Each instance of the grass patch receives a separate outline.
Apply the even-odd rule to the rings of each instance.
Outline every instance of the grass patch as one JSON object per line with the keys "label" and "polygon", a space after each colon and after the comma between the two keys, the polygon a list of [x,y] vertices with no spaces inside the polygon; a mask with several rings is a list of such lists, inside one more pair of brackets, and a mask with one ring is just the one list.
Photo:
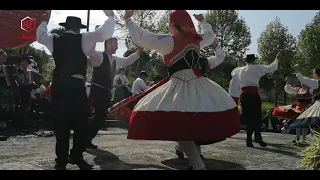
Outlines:
{"label": "grass patch", "polygon": [[262,114],[265,114],[268,110],[272,110],[271,111],[275,108],[273,103],[266,102],[262,102]]}

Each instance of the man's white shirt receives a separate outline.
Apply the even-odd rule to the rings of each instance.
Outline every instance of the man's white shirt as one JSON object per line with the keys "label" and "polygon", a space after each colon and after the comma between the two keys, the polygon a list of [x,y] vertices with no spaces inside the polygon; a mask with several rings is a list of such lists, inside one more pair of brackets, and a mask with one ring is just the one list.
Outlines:
{"label": "man's white shirt", "polygon": [[147,86],[144,80],[138,77],[133,83],[132,87],[132,91],[133,95],[135,95],[139,93],[144,90],[149,88],[149,86]]}

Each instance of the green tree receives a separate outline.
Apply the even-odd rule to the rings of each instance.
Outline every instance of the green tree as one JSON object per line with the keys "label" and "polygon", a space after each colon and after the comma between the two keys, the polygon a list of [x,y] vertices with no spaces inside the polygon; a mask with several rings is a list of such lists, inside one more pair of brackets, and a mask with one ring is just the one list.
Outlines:
{"label": "green tree", "polygon": [[[152,32],[158,32],[157,25],[160,15],[157,11],[153,10],[136,10],[132,18],[139,26]],[[119,37],[120,40],[124,40],[127,48],[128,49],[124,54],[125,57],[128,56],[136,51],[136,47],[134,43],[133,43],[126,27],[125,23],[123,19],[124,15],[124,11],[117,11],[117,16],[115,17],[116,23],[116,29],[123,33],[123,36]],[[129,74],[133,76],[133,77],[137,77],[140,71],[143,70],[151,71],[151,68],[148,63],[150,61],[150,57],[153,52],[152,50],[146,49],[145,49],[141,56],[141,58],[132,65],[131,65],[130,69]]]}
{"label": "green tree", "polygon": [[301,72],[306,75],[311,75],[313,69],[319,64],[320,50],[320,12],[318,12],[311,22],[306,25],[304,30],[301,31],[299,36],[298,37],[298,50],[296,56],[297,61],[300,65]]}
{"label": "green tree", "polygon": [[[249,27],[246,24],[245,20],[239,15],[238,11],[234,10],[209,10],[205,16],[206,21],[211,24],[213,28],[213,32],[221,48],[226,54],[226,60],[235,60],[237,61],[243,58],[245,54],[248,49],[248,47],[251,43],[251,35]],[[204,53],[206,56],[210,56],[214,54],[211,46],[204,49]],[[201,26],[199,29],[201,30]]]}
{"label": "green tree", "polygon": [[278,52],[282,49],[283,51],[281,58],[281,61],[279,61],[279,68],[272,76],[274,81],[275,87],[275,106],[277,106],[279,89],[283,93],[285,98],[286,94],[283,90],[284,80],[283,82],[285,76],[291,73],[292,69],[293,62],[294,56],[296,52],[297,47],[296,46],[296,39],[289,33],[288,28],[282,25],[279,18],[276,16],[275,20],[267,25],[265,30],[263,31],[258,39],[258,51],[260,58],[260,62],[267,64],[273,62]]}

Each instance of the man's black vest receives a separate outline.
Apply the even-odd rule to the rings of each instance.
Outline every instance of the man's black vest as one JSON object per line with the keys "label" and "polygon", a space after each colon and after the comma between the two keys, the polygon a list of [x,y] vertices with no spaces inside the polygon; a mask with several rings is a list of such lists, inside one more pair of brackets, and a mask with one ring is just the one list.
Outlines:
{"label": "man's black vest", "polygon": [[[107,89],[111,89],[112,88],[113,80],[115,75],[116,67],[116,60],[113,60],[112,65],[111,65],[109,57],[104,51],[103,54],[103,60],[102,64],[98,67],[93,67],[92,80],[92,82]],[[94,83],[92,87],[95,86]]]}
{"label": "man's black vest", "polygon": [[66,33],[64,35],[58,36],[54,36],[53,41],[53,56],[55,63],[55,68],[53,74],[55,76],[62,76],[69,77],[75,74],[79,74],[85,77],[86,77],[87,69],[87,56],[83,53],[82,46],[82,34],[78,34]]}

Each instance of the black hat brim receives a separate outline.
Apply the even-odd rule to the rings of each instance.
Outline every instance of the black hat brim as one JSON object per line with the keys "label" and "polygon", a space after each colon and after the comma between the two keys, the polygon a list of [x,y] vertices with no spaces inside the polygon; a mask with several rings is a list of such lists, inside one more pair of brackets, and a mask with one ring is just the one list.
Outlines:
{"label": "black hat brim", "polygon": [[[78,28],[83,29],[88,27],[85,25],[81,24],[80,27],[75,27],[73,28]],[[66,27],[67,25],[67,23],[65,22],[59,23],[60,26]]]}
{"label": "black hat brim", "polygon": [[22,58],[18,60],[18,64],[19,63],[24,60],[27,60],[29,65],[30,63],[31,65],[31,60],[24,58]]}

